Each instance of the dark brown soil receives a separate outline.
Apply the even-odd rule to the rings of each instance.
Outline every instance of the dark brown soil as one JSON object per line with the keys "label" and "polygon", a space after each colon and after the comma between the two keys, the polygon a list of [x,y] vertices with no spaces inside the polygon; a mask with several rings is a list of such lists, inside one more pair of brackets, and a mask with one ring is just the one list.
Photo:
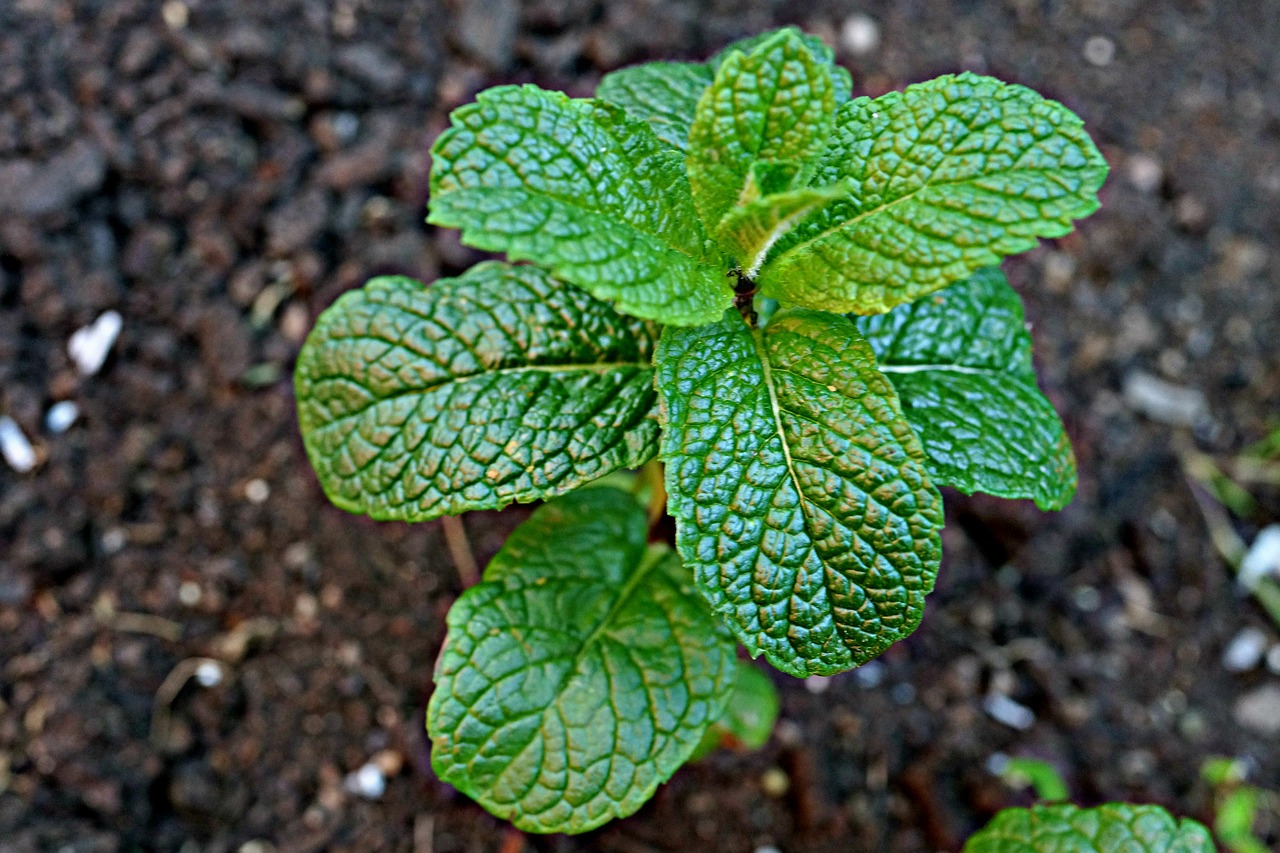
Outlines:
{"label": "dark brown soil", "polygon": [[[0,0],[0,406],[36,443],[42,464],[23,476],[0,464],[0,851],[650,851],[951,851],[999,806],[1026,802],[985,769],[993,752],[1047,757],[1063,771],[1080,803],[1128,797],[1211,818],[1199,764],[1215,753],[1246,758],[1261,783],[1280,787],[1280,739],[1238,721],[1237,702],[1279,679],[1263,667],[1230,673],[1220,663],[1225,643],[1248,625],[1280,638],[1216,557],[1176,459],[1177,441],[1222,455],[1258,438],[1280,411],[1280,6],[1272,0],[1017,0],[707,3],[667,0]],[[1082,463],[1081,494],[1066,512],[1045,515],[1025,504],[950,495],[944,568],[922,628],[870,669],[807,685],[780,677],[785,717],[770,745],[755,755],[722,754],[681,772],[635,817],[580,838],[522,838],[431,777],[421,719],[447,608],[461,589],[439,525],[378,525],[327,506],[300,448],[288,373],[317,312],[368,275],[395,270],[428,279],[462,270],[478,256],[422,224],[429,146],[451,110],[491,84],[523,80],[588,95],[604,70],[652,58],[701,58],[730,39],[780,23],[798,23],[835,40],[853,10],[871,15],[882,36],[870,53],[840,55],[867,94],[966,67],[1033,86],[1078,110],[1114,166],[1101,211],[1070,237],[1006,265],[1033,319],[1044,387],[1063,413]],[[1141,372],[1201,391],[1208,409],[1187,427],[1151,421],[1121,389]],[[65,351],[69,335],[108,308],[124,315],[124,333],[98,376],[79,377]],[[528,510],[465,517],[464,524],[482,565]],[[366,800],[343,789],[345,776],[373,759],[390,775],[382,796]],[[1029,730],[1012,729],[983,710],[990,693],[1005,694],[1036,715]],[[63,398],[77,402],[82,418],[62,435],[44,427],[46,409]],[[204,657],[218,661],[216,686],[185,680]],[[1250,525],[1280,516],[1275,493]]]}

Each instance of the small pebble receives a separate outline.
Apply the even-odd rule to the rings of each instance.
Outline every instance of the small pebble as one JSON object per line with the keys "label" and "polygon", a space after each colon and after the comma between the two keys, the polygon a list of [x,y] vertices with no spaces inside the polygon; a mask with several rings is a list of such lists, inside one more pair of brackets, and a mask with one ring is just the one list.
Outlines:
{"label": "small pebble", "polygon": [[890,698],[896,705],[903,706],[907,705],[913,702],[916,697],[916,689],[912,684],[905,682],[892,686],[890,692]]}
{"label": "small pebble", "polygon": [[775,798],[779,798],[785,795],[790,787],[790,781],[785,771],[777,767],[772,767],[765,771],[760,778],[761,788],[766,795]]}
{"label": "small pebble", "polygon": [[1268,670],[1274,674],[1280,675],[1280,644],[1276,644],[1269,651],[1266,658],[1266,663]]}
{"label": "small pebble", "polygon": [[886,668],[884,664],[877,660],[872,660],[855,669],[853,673],[854,679],[860,687],[868,689],[877,687],[884,679]]}
{"label": "small pebble", "polygon": [[1003,775],[1009,766],[1010,760],[1008,755],[1002,752],[996,752],[989,756],[985,764],[986,770],[991,774],[998,777]]}
{"label": "small pebble", "polygon": [[344,782],[344,789],[365,799],[374,800],[380,799],[386,790],[386,778],[381,769],[375,763],[366,763],[355,772],[348,774]]}
{"label": "small pebble", "polygon": [[1240,725],[1266,736],[1280,735],[1280,685],[1268,684],[1243,695],[1235,705],[1235,718]]}
{"label": "small pebble", "polygon": [[1267,637],[1262,631],[1254,627],[1247,627],[1238,632],[1227,646],[1222,658],[1224,668],[1232,672],[1245,672],[1253,669],[1261,662],[1267,647]]}
{"label": "small pebble", "polygon": [[189,8],[180,0],[171,0],[163,5],[161,11],[162,18],[171,29],[178,30],[185,28],[189,21]]}
{"label": "small pebble", "polygon": [[102,534],[101,541],[101,546],[104,552],[109,556],[120,552],[124,547],[127,542],[127,538],[123,529],[114,527],[107,530]]}
{"label": "small pebble", "polygon": [[840,33],[841,46],[850,53],[856,56],[867,55],[877,48],[880,42],[880,29],[878,23],[868,15],[859,13],[848,16],[843,23]]}
{"label": "small pebble", "polygon": [[994,693],[987,695],[983,702],[984,711],[998,722],[1015,729],[1023,731],[1031,728],[1036,719],[1033,711],[1025,706],[1002,694]]}
{"label": "small pebble", "polygon": [[270,488],[266,481],[259,478],[256,478],[249,481],[245,487],[245,494],[247,499],[254,504],[262,504],[270,497]]}
{"label": "small pebble", "polygon": [[1237,579],[1240,585],[1247,590],[1254,590],[1265,577],[1280,577],[1280,524],[1272,524],[1262,529],[1254,540],[1241,563]]}
{"label": "small pebble", "polygon": [[781,850],[775,846],[771,845],[763,845],[755,848],[754,853],[781,853]]}
{"label": "small pebble", "polygon": [[1207,402],[1202,392],[1197,389],[1173,384],[1145,372],[1135,370],[1125,377],[1123,391],[1124,400],[1133,409],[1160,423],[1176,426],[1192,426],[1202,419],[1208,412]]}
{"label": "small pebble", "polygon": [[184,581],[179,585],[178,592],[179,601],[185,606],[192,607],[199,603],[203,595],[199,584],[192,581]]}
{"label": "small pebble", "polygon": [[1142,193],[1152,193],[1160,187],[1163,179],[1163,168],[1155,158],[1145,154],[1136,154],[1129,157],[1126,164],[1129,182]]}
{"label": "small pebble", "polygon": [[818,695],[827,691],[830,686],[831,678],[827,676],[813,675],[806,678],[804,684],[806,689],[812,694]]}
{"label": "small pebble", "polygon": [[0,416],[0,452],[11,467],[19,473],[27,473],[34,469],[37,461],[35,450],[23,431],[13,419],[7,416]]}
{"label": "small pebble", "polygon": [[107,356],[122,330],[123,320],[120,314],[112,309],[101,314],[93,323],[77,330],[68,341],[68,353],[82,375],[91,377],[100,370]]}
{"label": "small pebble", "polygon": [[45,422],[46,429],[53,434],[60,434],[66,431],[79,417],[79,409],[77,403],[67,400],[55,403],[46,413]]}
{"label": "small pebble", "polygon": [[1091,64],[1099,67],[1103,67],[1110,64],[1115,57],[1116,47],[1114,41],[1104,36],[1095,36],[1088,39],[1084,45],[1083,54],[1086,60]]}
{"label": "small pebble", "polygon": [[223,670],[221,665],[213,661],[206,661],[199,664],[195,674],[195,680],[202,686],[206,688],[211,688],[217,686],[223,680]]}

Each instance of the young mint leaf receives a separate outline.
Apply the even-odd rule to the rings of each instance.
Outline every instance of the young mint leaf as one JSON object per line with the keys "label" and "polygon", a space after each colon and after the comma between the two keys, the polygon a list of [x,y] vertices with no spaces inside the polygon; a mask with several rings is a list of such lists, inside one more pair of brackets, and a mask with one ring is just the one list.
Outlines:
{"label": "young mint leaf", "polygon": [[492,509],[560,494],[616,469],[638,466],[654,455],[657,439],[651,360],[657,333],[653,325],[624,316],[578,289],[556,281],[536,267],[485,262],[456,279],[442,279],[429,288],[405,277],[376,278],[360,290],[345,295],[321,316],[299,355],[295,379],[301,428],[308,454],[328,497],[341,508],[381,519],[419,521],[473,509]]}
{"label": "young mint leaf", "polygon": [[829,138],[834,118],[835,98],[830,66],[818,60],[794,31],[785,30],[754,47],[750,53],[730,52],[717,71],[713,83],[701,96],[690,132],[687,166],[695,204],[704,224],[715,236],[725,216],[736,207],[770,194],[806,185]]}
{"label": "young mint leaf", "polygon": [[596,101],[578,100],[529,85],[493,88],[452,114],[452,127],[441,135],[433,148],[429,223],[462,229],[463,242],[481,249],[504,252],[513,259],[534,261],[550,269],[558,278],[577,285],[632,315],[671,324],[696,324],[714,321],[732,301],[732,289],[726,277],[727,261],[711,248],[696,214],[680,154],[659,142],[647,124],[628,118],[621,109]]}
{"label": "young mint leaf", "polygon": [[896,387],[907,418],[923,443],[931,476],[936,484],[953,486],[969,494],[979,490],[1006,498],[1033,498],[1042,509],[1061,509],[1072,499],[1076,486],[1076,466],[1071,447],[1058,415],[1038,389],[1032,362],[1032,342],[1025,326],[1022,303],[999,268],[987,268],[930,296],[880,315],[852,318],[875,352],[881,369]]}
{"label": "young mint leaf", "polygon": [[732,209],[722,221],[718,234],[720,242],[741,265],[748,278],[754,278],[772,246],[818,207],[835,199],[848,197],[848,187],[836,184],[823,187],[806,187],[763,197]]}
{"label": "young mint leaf", "polygon": [[1108,168],[1077,117],[1065,107],[1021,86],[967,73],[943,76],[876,99],[858,98],[839,109],[835,131],[811,185],[850,182],[851,197],[828,205],[777,243],[758,279],[763,294],[807,307],[864,314],[879,313],[943,287],[1007,256],[1031,248],[1039,237],[1060,237],[1070,231],[1072,221],[1093,212]]}
{"label": "young mint leaf", "polygon": [[1158,806],[1112,803],[1090,809],[1083,809],[1067,804],[1034,806],[1030,808],[1011,808],[1003,810],[984,828],[969,839],[963,849],[964,853],[1147,853],[1214,853],[1215,848],[1206,827],[1190,819],[1178,820]]}
{"label": "young mint leaf", "polygon": [[870,347],[847,318],[803,309],[780,310],[763,330],[753,330],[731,313],[722,322],[695,329],[665,328],[656,359],[669,509],[677,524],[677,542],[703,593],[753,656],[763,652],[773,666],[796,676],[837,673],[870,660],[917,627],[941,557],[942,500],[927,476],[921,444],[905,420],[892,385],[878,370]]}
{"label": "young mint leaf", "polygon": [[689,760],[695,761],[705,757],[723,745],[754,750],[763,747],[771,735],[780,710],[780,700],[772,681],[757,667],[739,659],[734,687],[722,717],[705,732],[702,739]]}
{"label": "young mint leaf", "polygon": [[805,32],[794,26],[790,26],[767,31],[735,41],[713,55],[707,63],[713,74],[732,52],[750,53],[757,47],[782,33],[789,33],[801,41],[818,62],[830,66],[834,83],[837,103],[842,103],[851,97],[852,79],[846,68],[836,65],[834,51],[819,37]]}
{"label": "young mint leaf", "polygon": [[542,507],[511,536],[485,572],[484,582],[467,591],[452,607],[427,717],[435,772],[497,815],[534,832],[582,832],[635,811],[687,760],[708,727],[722,715],[736,675],[733,642],[692,587],[692,580],[676,554],[661,548],[646,549],[646,514],[630,495],[612,488],[588,488]]}
{"label": "young mint leaf", "polygon": [[834,53],[819,38],[789,27],[764,33],[731,44],[706,63],[648,63],[621,69],[605,75],[596,91],[597,98],[623,108],[634,118],[648,121],[657,136],[665,143],[684,152],[687,148],[688,138],[699,98],[711,84],[721,63],[733,52],[749,53],[755,47],[782,32],[790,32],[802,41],[818,62],[830,66],[837,104],[846,101],[851,97],[852,82],[848,70],[834,64]]}
{"label": "young mint leaf", "polygon": [[686,150],[689,133],[699,98],[714,79],[714,71],[705,63],[673,63],[655,62],[625,68],[605,75],[596,91],[596,98],[623,108],[633,118],[646,120],[661,141],[681,151]]}

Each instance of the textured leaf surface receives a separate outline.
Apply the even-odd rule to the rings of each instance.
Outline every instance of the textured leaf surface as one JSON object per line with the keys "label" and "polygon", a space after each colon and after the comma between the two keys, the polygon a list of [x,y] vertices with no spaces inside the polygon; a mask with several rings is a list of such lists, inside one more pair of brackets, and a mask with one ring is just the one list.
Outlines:
{"label": "textured leaf surface", "polygon": [[699,329],[664,329],[657,358],[669,508],[677,523],[677,542],[701,589],[753,656],[763,652],[774,666],[798,676],[839,672],[871,659],[916,628],[940,560],[941,499],[926,475],[924,452],[902,414],[893,386],[876,368],[872,351],[847,318],[801,309],[779,311],[763,330],[751,330],[735,315]]}
{"label": "textured leaf surface", "polygon": [[628,118],[621,109],[598,101],[576,100],[532,86],[506,86],[488,90],[452,114],[452,127],[440,136],[433,149],[429,223],[461,229],[466,244],[544,265],[560,279],[576,284],[630,314],[667,323],[692,324],[714,321],[732,301],[732,289],[725,276],[728,262],[710,247],[694,208],[681,156],[657,140],[646,123]]}
{"label": "textured leaf surface", "polygon": [[700,99],[690,132],[687,165],[694,200],[703,222],[714,235],[730,210],[765,195],[804,186],[826,144],[834,121],[835,97],[830,67],[817,59],[797,34],[788,29],[754,47],[749,53],[730,52],[718,69],[713,82]]}
{"label": "textured leaf surface", "polygon": [[1108,168],[1076,115],[1061,105],[1022,87],[967,73],[940,77],[876,99],[859,98],[840,108],[831,142],[811,183],[815,186],[848,180],[854,189],[849,199],[825,207],[778,244],[759,277],[762,293],[787,301],[823,310],[878,313],[931,292],[1035,244],[1037,238],[1063,236],[1074,221],[1093,212]]}
{"label": "textured leaf surface", "polygon": [[1076,488],[1076,466],[1070,444],[1057,413],[1038,389],[1032,363],[1032,340],[1026,329],[1021,301],[998,268],[987,268],[926,298],[879,315],[854,319],[874,350],[881,369],[893,382],[907,417],[923,444],[932,478],[936,484],[953,486],[967,493],[981,491],[1009,498],[1033,498],[1042,509],[1060,509],[1070,501]]}
{"label": "textured leaf surface", "polygon": [[706,63],[676,63],[654,62],[625,68],[605,75],[596,91],[596,97],[625,109],[632,117],[646,120],[661,141],[681,151],[686,151],[690,129],[699,98],[713,80],[714,70]]}
{"label": "textured leaf surface", "polygon": [[687,759],[707,729],[722,713],[736,674],[733,643],[695,591],[687,571],[673,552],[646,548],[645,512],[628,494],[614,489],[586,489],[540,508],[509,540],[486,569],[484,582],[467,591],[449,612],[446,642],[436,672],[436,689],[428,706],[428,725],[433,741],[432,764],[441,777],[524,830],[540,832],[581,832],[635,811]]}
{"label": "textured leaf surface", "polygon": [[701,759],[721,746],[753,750],[763,747],[771,735],[780,710],[780,701],[777,691],[769,677],[754,665],[740,660],[732,693],[721,718],[707,730],[690,760]]}
{"label": "textured leaf surface", "polygon": [[657,440],[651,359],[657,333],[652,325],[622,315],[580,290],[555,281],[538,268],[486,262],[459,278],[441,280],[430,287],[404,277],[379,278],[343,297],[322,315],[300,354],[295,378],[301,428],[310,459],[330,499],[341,508],[380,519],[419,520],[557,495],[618,468],[635,467],[655,455]]}
{"label": "textured leaf surface", "polygon": [[792,27],[767,32],[733,43],[704,63],[647,63],[617,70],[605,75],[596,91],[596,97],[625,109],[632,117],[648,121],[657,136],[665,143],[684,152],[687,148],[689,133],[699,98],[710,85],[720,64],[733,52],[747,52],[781,32],[790,32],[796,35],[819,62],[830,66],[837,103],[847,101],[851,95],[852,81],[847,70],[834,64],[834,53],[820,39]]}
{"label": "textured leaf surface", "polygon": [[988,826],[970,838],[964,848],[964,853],[1214,853],[1215,849],[1206,827],[1190,819],[1178,820],[1158,806],[1113,803],[1090,809],[1083,809],[1070,805],[1035,806],[1030,808],[1012,808],[1001,811]]}

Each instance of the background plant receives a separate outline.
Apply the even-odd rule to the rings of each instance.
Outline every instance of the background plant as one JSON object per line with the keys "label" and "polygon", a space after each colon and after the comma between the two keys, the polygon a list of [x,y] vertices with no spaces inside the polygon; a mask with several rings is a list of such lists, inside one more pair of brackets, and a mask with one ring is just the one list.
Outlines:
{"label": "background plant", "polygon": [[947,76],[874,99],[850,99],[850,80],[819,41],[789,29],[741,42],[703,64],[653,63],[606,76],[595,99],[575,100],[531,86],[492,88],[458,111],[434,147],[429,222],[462,229],[463,242],[539,266],[485,263],[428,289],[406,278],[378,278],[326,311],[306,344],[296,371],[300,418],[311,461],[336,505],[377,518],[412,520],[559,496],[612,472],[661,458],[679,556],[648,540],[645,510],[623,491],[584,490],[537,510],[454,607],[428,714],[436,770],[496,813],[536,831],[581,831],[634,811],[695,749],[722,716],[737,679],[733,639],[790,675],[832,674],[868,661],[916,628],[940,561],[941,484],[1063,507],[1075,490],[1075,464],[1059,419],[1036,388],[1020,301],[993,264],[1093,211],[1107,167],[1071,111],[1025,88],[970,74]]}

